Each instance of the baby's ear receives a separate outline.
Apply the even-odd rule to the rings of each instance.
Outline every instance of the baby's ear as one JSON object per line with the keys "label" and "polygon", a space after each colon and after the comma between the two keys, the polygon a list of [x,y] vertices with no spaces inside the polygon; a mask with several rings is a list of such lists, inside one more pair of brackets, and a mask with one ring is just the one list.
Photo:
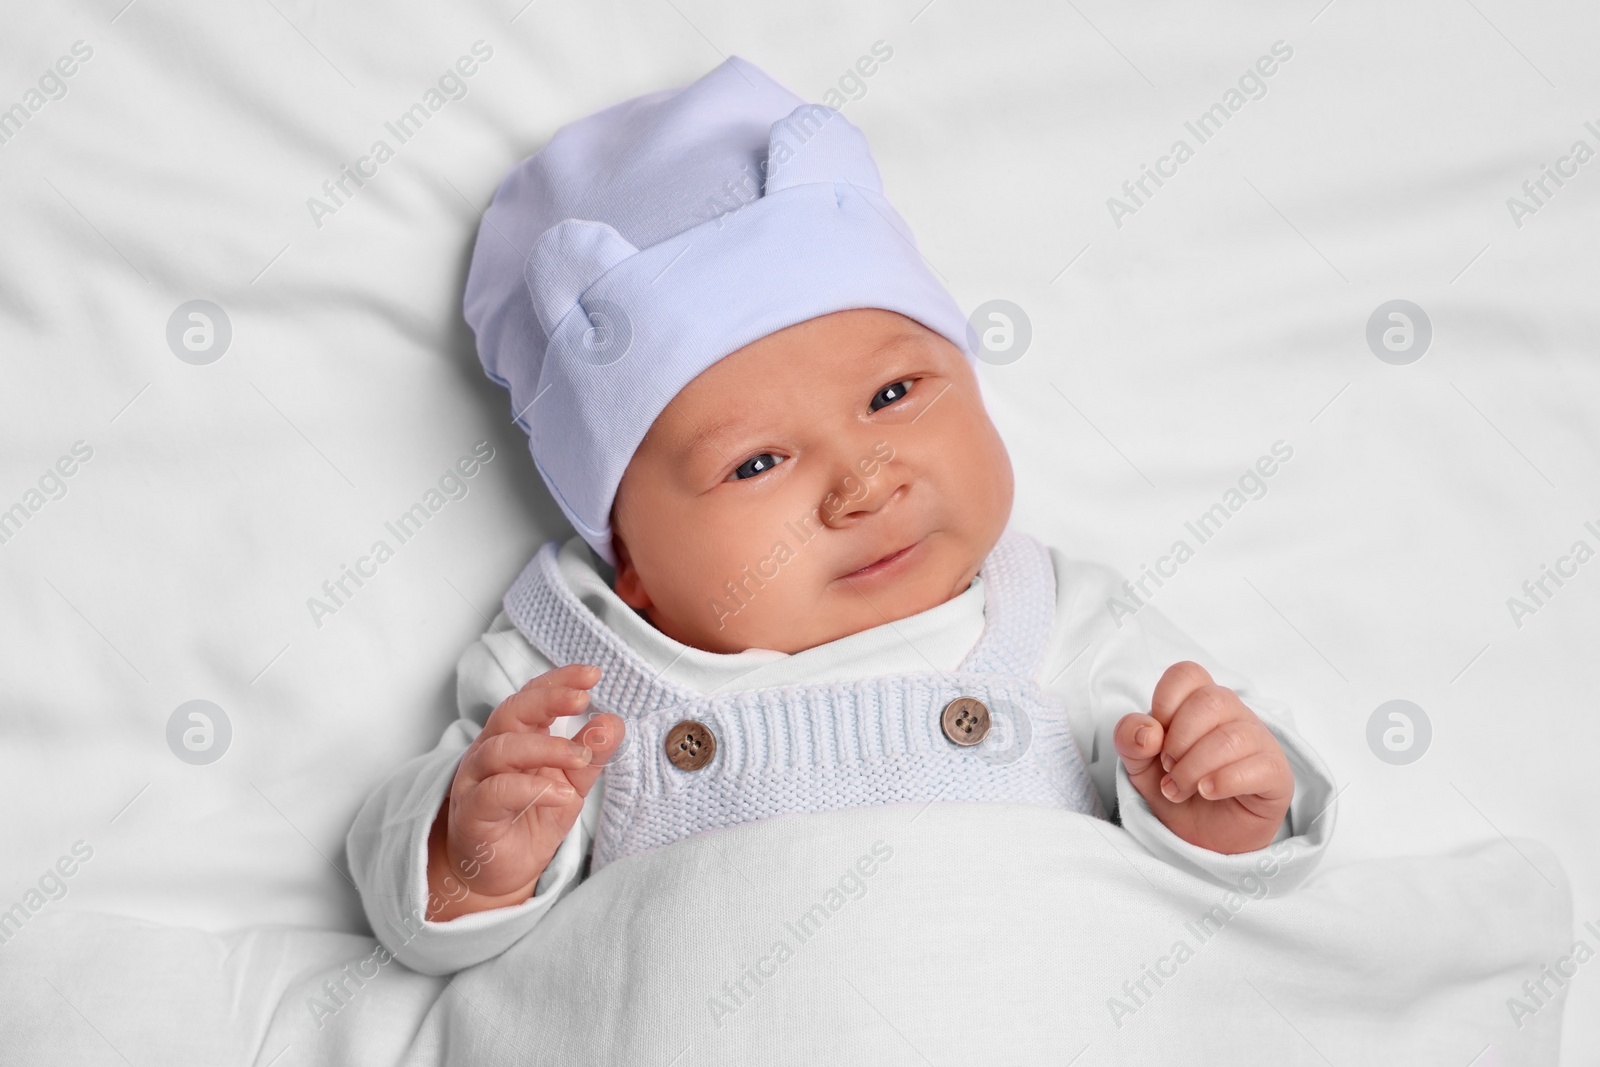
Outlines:
{"label": "baby's ear", "polygon": [[613,583],[613,590],[622,601],[637,610],[644,611],[651,606],[651,601],[644,587],[625,545],[617,531],[614,510],[612,520],[612,549],[617,561]]}

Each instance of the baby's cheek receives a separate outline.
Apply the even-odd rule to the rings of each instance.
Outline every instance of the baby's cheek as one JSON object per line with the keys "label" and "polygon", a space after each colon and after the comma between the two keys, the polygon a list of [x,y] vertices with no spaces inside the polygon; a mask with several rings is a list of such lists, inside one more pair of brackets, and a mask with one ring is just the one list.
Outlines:
{"label": "baby's cheek", "polygon": [[966,434],[952,436],[945,444],[944,468],[948,473],[941,491],[951,496],[949,503],[960,510],[983,535],[998,534],[1008,520],[1013,500],[1014,478],[1009,456],[997,434],[986,420],[969,426]]}

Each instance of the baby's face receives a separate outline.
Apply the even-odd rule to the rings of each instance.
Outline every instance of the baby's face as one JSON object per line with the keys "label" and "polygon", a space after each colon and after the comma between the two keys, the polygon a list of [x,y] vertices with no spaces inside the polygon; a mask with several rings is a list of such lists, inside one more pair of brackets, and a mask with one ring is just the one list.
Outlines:
{"label": "baby's face", "polygon": [[821,316],[768,335],[720,360],[686,385],[655,421],[623,474],[613,515],[617,594],[668,636],[694,647],[728,654],[754,647],[796,652],[935,607],[965,590],[1005,528],[1012,506],[1013,478],[1008,455],[982,404],[972,366],[950,341],[905,316],[879,309],[857,309]]}

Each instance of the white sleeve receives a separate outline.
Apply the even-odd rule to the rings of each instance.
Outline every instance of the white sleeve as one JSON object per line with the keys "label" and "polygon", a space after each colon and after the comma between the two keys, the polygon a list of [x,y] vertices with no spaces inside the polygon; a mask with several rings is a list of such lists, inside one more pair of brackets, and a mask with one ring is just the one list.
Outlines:
{"label": "white sleeve", "polygon": [[[1248,679],[1217,664],[1211,656],[1148,602],[1129,595],[1119,574],[1103,565],[1070,559],[1051,548],[1057,583],[1057,614],[1041,682],[1065,706],[1097,792],[1107,812],[1156,857],[1231,888],[1248,873],[1269,875],[1272,886],[1281,891],[1295,888],[1314,870],[1326,849],[1334,827],[1337,789],[1324,762],[1295,731],[1288,707],[1260,695]],[[1252,852],[1229,855],[1208,850],[1182,840],[1158,820],[1131,782],[1111,740],[1117,721],[1130,712],[1147,713],[1156,682],[1169,666],[1188,659],[1203,665],[1219,685],[1232,689],[1266,724],[1282,747],[1296,779],[1290,809],[1271,846]]]}
{"label": "white sleeve", "polygon": [[[550,669],[550,664],[524,640],[501,611],[483,636],[463,653],[456,668],[459,718],[449,725],[434,749],[404,764],[371,794],[346,837],[350,866],[375,936],[402,964],[423,974],[447,974],[498,955],[529,931],[586,873],[591,834],[604,781],[597,781],[586,802],[584,812],[555,853],[530,898],[522,904],[461,916],[443,923],[426,920],[428,833],[449,791],[460,758],[481,729],[491,711],[529,679]],[[558,718],[551,732],[571,736],[587,716]]]}

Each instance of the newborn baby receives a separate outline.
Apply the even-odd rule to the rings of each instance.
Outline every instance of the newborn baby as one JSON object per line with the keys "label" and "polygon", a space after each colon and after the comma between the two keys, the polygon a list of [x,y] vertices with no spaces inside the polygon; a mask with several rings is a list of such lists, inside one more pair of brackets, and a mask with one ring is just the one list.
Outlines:
{"label": "newborn baby", "polygon": [[351,861],[374,932],[401,961],[440,974],[502,952],[593,870],[697,834],[811,812],[881,804],[1044,804],[1104,819],[1108,812],[1157,855],[1215,878],[1270,861],[1285,887],[1304,878],[1327,842],[1312,813],[1291,812],[1297,778],[1325,774],[1277,711],[1225,674],[1199,665],[1204,653],[1148,606],[1130,619],[1106,611],[1120,583],[1106,567],[1071,560],[1010,526],[1014,476],[979,390],[973,334],[889,205],[862,135],[834,110],[806,104],[737,56],[687,88],[640,97],[565,127],[507,178],[483,219],[465,305],[488,375],[508,388],[540,473],[579,536],[544,546],[515,582],[488,633],[460,659],[460,716],[434,750],[404,766],[368,800],[348,838]]}

